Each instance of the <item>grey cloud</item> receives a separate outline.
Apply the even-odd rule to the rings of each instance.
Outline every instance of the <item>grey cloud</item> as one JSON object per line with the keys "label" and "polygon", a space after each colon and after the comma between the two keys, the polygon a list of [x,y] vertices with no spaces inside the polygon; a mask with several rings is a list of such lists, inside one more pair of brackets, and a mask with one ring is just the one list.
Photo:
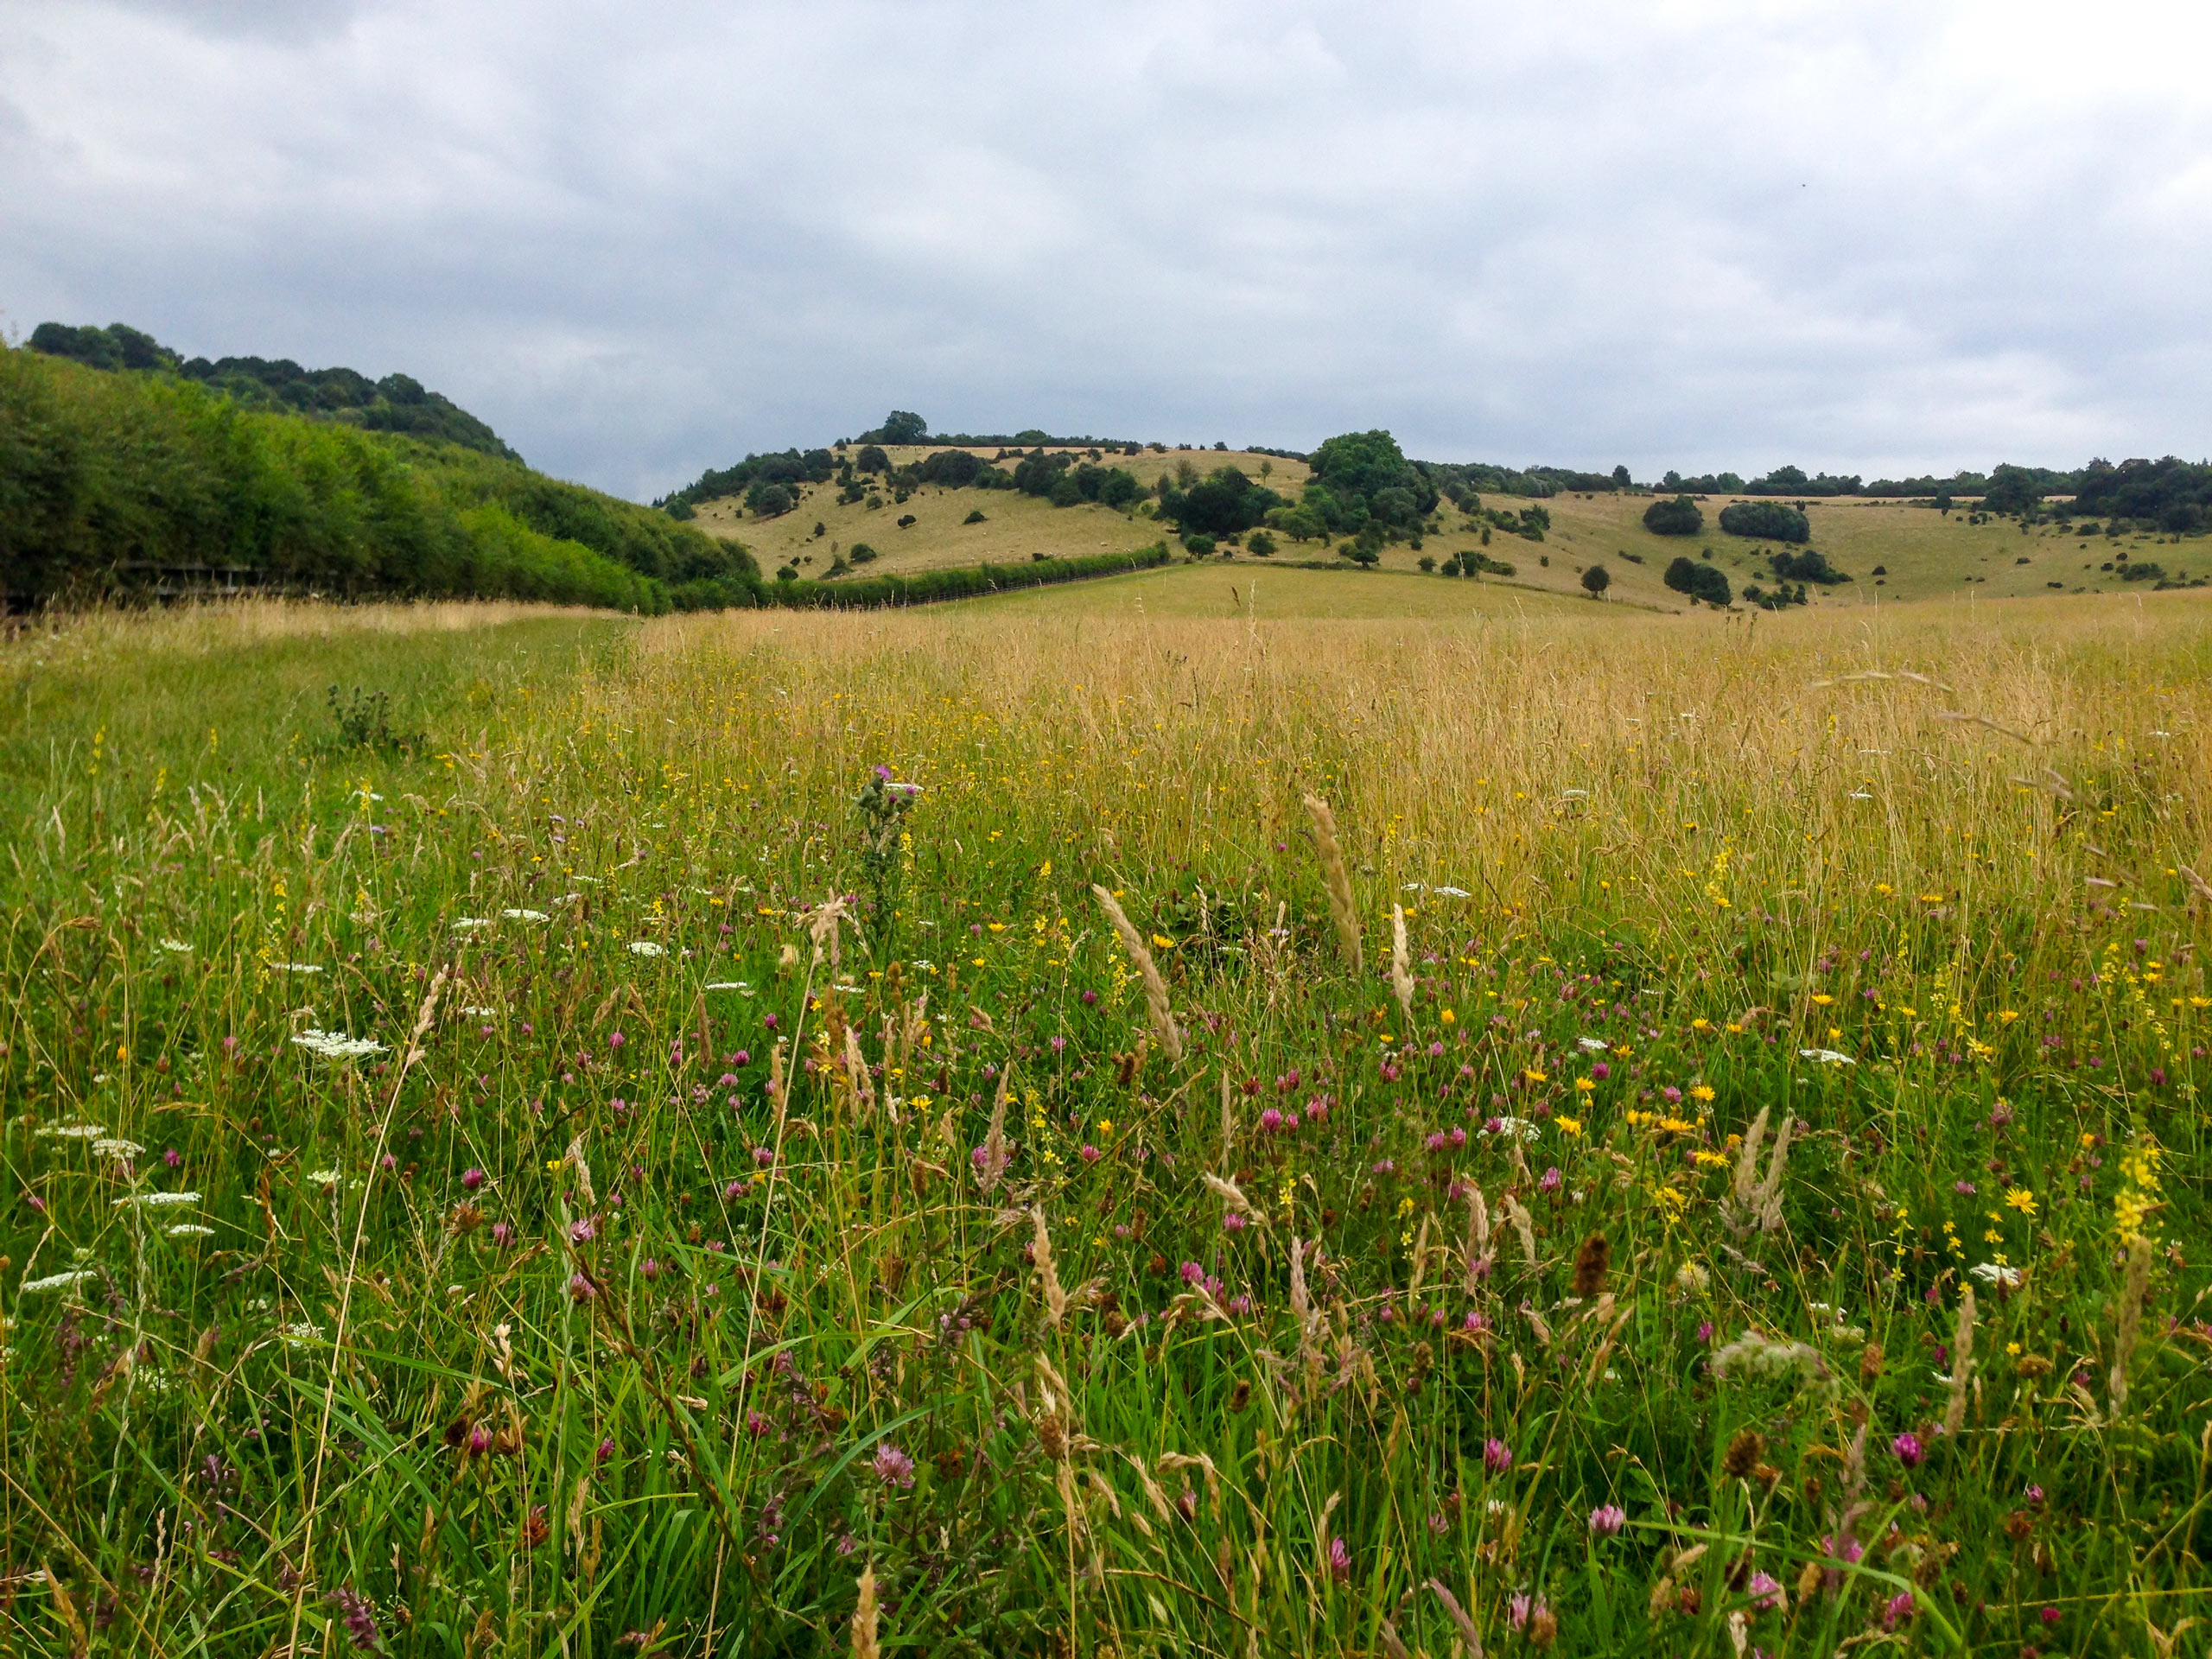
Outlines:
{"label": "grey cloud", "polygon": [[1080,10],[949,3],[500,7],[473,0],[323,9],[334,25],[301,34],[238,24],[278,9],[166,6],[65,14],[0,0],[0,24],[27,44],[0,65],[0,196],[17,232],[0,245],[0,302],[13,317],[127,318],[193,351],[257,351],[414,372],[485,416],[536,462],[632,493],[655,493],[749,449],[849,435],[896,404],[950,429],[1043,425],[1147,436],[1305,444],[1346,426],[1390,425],[1416,454],[1637,467],[1800,464],[1868,471],[2212,448],[2198,394],[2212,334],[2200,296],[2212,238],[2212,96],[2174,64],[2127,59],[2126,5],[2078,49],[2033,11],[1868,3],[1615,5],[1154,3]]}

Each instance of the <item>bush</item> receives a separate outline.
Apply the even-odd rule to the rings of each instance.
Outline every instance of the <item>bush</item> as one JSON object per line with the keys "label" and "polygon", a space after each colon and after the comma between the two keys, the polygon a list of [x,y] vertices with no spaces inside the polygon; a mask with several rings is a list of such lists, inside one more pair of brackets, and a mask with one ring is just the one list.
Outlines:
{"label": "bush", "polygon": [[963,524],[970,525],[987,522],[987,516],[979,509],[970,511],[963,521]]}
{"label": "bush", "polygon": [[1801,553],[1793,554],[1787,551],[1773,551],[1767,556],[1777,576],[1783,580],[1830,586],[1850,582],[1853,578],[1832,566],[1822,553],[1809,549]]}
{"label": "bush", "polygon": [[1602,596],[1611,584],[1610,572],[1601,564],[1592,564],[1582,572],[1580,580],[1581,587],[1594,597]]}
{"label": "bush", "polygon": [[1656,534],[1688,536],[1700,533],[1703,526],[1702,512],[1694,500],[1686,493],[1666,500],[1655,501],[1644,512],[1643,521],[1646,529]]}
{"label": "bush", "polygon": [[1190,553],[1200,556],[1211,556],[1216,550],[1217,543],[1215,537],[1204,533],[1191,533],[1182,537],[1182,544]]}
{"label": "bush", "polygon": [[896,526],[901,530],[910,527],[918,521],[914,514],[906,514],[900,516],[896,522]]}
{"label": "bush", "polygon": [[1731,588],[1726,576],[1716,566],[1679,556],[1672,562],[1662,577],[1666,587],[1696,600],[1725,607],[1731,602]]}
{"label": "bush", "polygon": [[1750,538],[1759,538],[1802,544],[1809,540],[1810,523],[1804,512],[1777,501],[1736,502],[1722,509],[1719,520],[1721,530],[1727,534]]}
{"label": "bush", "polygon": [[1247,539],[1247,547],[1253,555],[1264,557],[1270,556],[1276,551],[1277,544],[1271,535],[1265,531],[1255,531]]}
{"label": "bush", "polygon": [[796,504],[791,492],[785,485],[760,480],[754,482],[745,497],[745,505],[761,518],[777,517],[791,511]]}

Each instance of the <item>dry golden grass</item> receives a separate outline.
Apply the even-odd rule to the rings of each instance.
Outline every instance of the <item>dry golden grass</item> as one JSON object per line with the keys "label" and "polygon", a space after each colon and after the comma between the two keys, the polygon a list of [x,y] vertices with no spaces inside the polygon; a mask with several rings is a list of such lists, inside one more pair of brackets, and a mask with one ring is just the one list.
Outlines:
{"label": "dry golden grass", "polygon": [[[2173,594],[2038,601],[1970,612],[1941,603],[1716,619],[1692,636],[1679,619],[1586,609],[1479,622],[1198,620],[1033,613],[1014,625],[995,604],[892,615],[730,615],[656,620],[641,630],[642,662],[593,714],[635,725],[646,759],[698,772],[716,765],[715,721],[662,722],[731,671],[773,676],[780,715],[752,738],[788,755],[807,812],[828,813],[856,764],[890,756],[925,781],[980,743],[1002,765],[1008,832],[1068,841],[1134,867],[1194,859],[1241,870],[1271,867],[1271,844],[1304,823],[1298,791],[1314,788],[1357,834],[1364,913],[1379,918],[1405,881],[1459,886],[1488,904],[1586,906],[1593,918],[1635,915],[1661,930],[1684,925],[1722,899],[1802,911],[1851,899],[1903,905],[1936,890],[1961,927],[1990,883],[2016,898],[2098,874],[2161,906],[2184,896],[2168,868],[2201,861],[2209,844],[2202,776],[2212,775],[2212,683],[2203,676],[2205,597]],[[2097,796],[2126,797],[2164,861],[2111,871],[2057,822]]]}

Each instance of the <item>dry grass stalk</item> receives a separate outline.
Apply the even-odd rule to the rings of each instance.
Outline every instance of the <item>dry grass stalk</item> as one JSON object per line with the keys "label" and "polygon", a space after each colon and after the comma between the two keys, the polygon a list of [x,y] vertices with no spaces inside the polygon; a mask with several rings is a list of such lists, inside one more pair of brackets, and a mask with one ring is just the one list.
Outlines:
{"label": "dry grass stalk", "polygon": [[1012,1066],[1001,1067],[993,1111],[984,1143],[984,1158],[979,1175],[979,1185],[985,1194],[995,1191],[1000,1181],[1007,1161],[1004,1130]]}
{"label": "dry grass stalk", "polygon": [[1173,1060],[1179,1064],[1182,1058],[1181,1038],[1173,1016],[1166,984],[1143,939],[1108,888],[1094,884],[1091,891],[1103,907],[1125,949],[1139,969],[1145,990],[1152,1029]]}
{"label": "dry grass stalk", "polygon": [[1299,1328],[1299,1355],[1309,1386],[1318,1378],[1324,1359],[1319,1338],[1324,1319],[1320,1310],[1313,1305],[1302,1262],[1307,1246],[1294,1236],[1290,1246],[1290,1305]]}
{"label": "dry grass stalk", "polygon": [[1304,804],[1313,826],[1317,847],[1342,951],[1356,976],[1363,972],[1363,955],[1359,922],[1345,862],[1338,836],[1333,814],[1327,803],[1310,792],[1304,797]]}
{"label": "dry grass stalk", "polygon": [[2108,1377],[2109,1404],[2115,1412],[2124,1406],[2128,1396],[2128,1372],[2139,1338],[2140,1318],[2147,1290],[2153,1249],[2148,1238],[2139,1233],[2130,1237],[2121,1292],[2117,1310],[2114,1357]]}
{"label": "dry grass stalk", "polygon": [[1471,1620],[1451,1590],[1439,1580],[1432,1578],[1427,1581],[1427,1586],[1438,1598],[1458,1633],[1465,1652],[1466,1659],[1483,1659],[1484,1650],[1478,1631]]}
{"label": "dry grass stalk", "polygon": [[1463,1287],[1470,1296],[1478,1294],[1492,1264],[1490,1254],[1491,1221],[1485,1198],[1478,1186],[1469,1187],[1469,1230],[1463,1258]]}
{"label": "dry grass stalk", "polygon": [[1538,1252],[1533,1232],[1531,1215],[1515,1196],[1508,1194],[1503,1201],[1507,1219],[1515,1230],[1523,1249],[1526,1261],[1533,1267],[1538,1262]]}
{"label": "dry grass stalk", "polygon": [[1402,905],[1393,904],[1393,944],[1390,972],[1393,992],[1406,1020],[1411,1021],[1414,984],[1409,971],[1409,952]]}
{"label": "dry grass stalk", "polygon": [[1949,1400],[1943,1421],[1944,1433],[1955,1436],[1962,1428],[1971,1370],[1976,1309],[1974,1293],[1969,1285],[1962,1292],[1955,1329]]}
{"label": "dry grass stalk", "polygon": [[1755,1195],[1754,1211],[1758,1225],[1763,1231],[1777,1231],[1782,1224],[1781,1205],[1782,1187],[1794,1124],[1794,1116],[1785,1116],[1776,1136],[1764,1180]]}
{"label": "dry grass stalk", "polygon": [[1034,1233],[1033,1248],[1033,1263],[1039,1277],[1049,1324],[1056,1329],[1062,1325],[1070,1300],[1058,1277],[1046,1224],[1041,1206],[1031,1210]]}
{"label": "dry grass stalk", "polygon": [[873,1106],[874,1098],[870,1069],[862,1055],[856,1031],[849,1025],[844,1031],[845,1071],[855,1103],[856,1116]]}
{"label": "dry grass stalk", "polygon": [[872,1563],[865,1567],[858,1582],[858,1604],[851,1622],[851,1659],[880,1659],[879,1636],[879,1610],[874,1574]]}

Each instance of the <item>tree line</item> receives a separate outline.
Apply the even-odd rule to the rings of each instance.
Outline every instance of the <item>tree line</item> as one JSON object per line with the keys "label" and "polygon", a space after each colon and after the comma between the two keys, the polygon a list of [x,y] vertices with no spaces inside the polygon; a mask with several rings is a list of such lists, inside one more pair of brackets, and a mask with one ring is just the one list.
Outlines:
{"label": "tree line", "polygon": [[364,428],[454,443],[511,460],[520,459],[487,424],[408,375],[395,372],[375,381],[348,367],[308,369],[289,359],[184,357],[145,333],[124,324],[73,327],[48,321],[37,326],[26,343],[30,350],[101,369],[169,373],[219,390],[245,408],[289,410]]}

